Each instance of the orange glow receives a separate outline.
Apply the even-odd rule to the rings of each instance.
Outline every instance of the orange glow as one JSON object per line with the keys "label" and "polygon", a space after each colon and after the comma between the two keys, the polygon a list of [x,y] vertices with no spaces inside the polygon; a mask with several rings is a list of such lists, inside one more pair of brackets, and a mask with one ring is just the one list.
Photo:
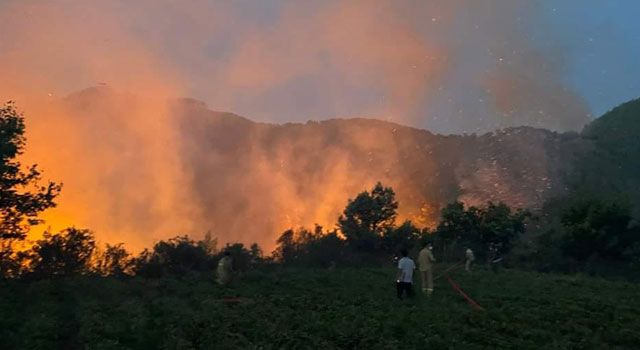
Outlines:
{"label": "orange glow", "polygon": [[[29,238],[37,239],[48,226],[55,232],[71,225],[94,230],[99,240],[111,243],[125,242],[128,248],[136,251],[172,236],[186,233],[198,238],[210,228],[222,243],[232,241],[257,242],[270,252],[278,234],[289,227],[321,225],[331,230],[349,198],[381,181],[397,190],[401,204],[400,218],[428,224],[433,217],[426,218],[409,194],[416,185],[407,185],[388,171],[364,172],[352,162],[339,146],[327,147],[323,140],[302,136],[275,147],[279,163],[263,150],[251,148],[246,155],[252,167],[236,174],[232,188],[242,200],[235,203],[242,209],[206,206],[194,200],[200,193],[219,184],[194,180],[194,169],[183,164],[182,139],[168,99],[189,95],[189,84],[170,60],[151,41],[132,34],[123,9],[110,2],[96,1],[92,6],[16,1],[0,5],[0,21],[3,37],[12,39],[0,50],[0,99],[14,99],[27,118],[27,149],[24,164],[37,163],[44,172],[44,178],[65,183],[58,207],[44,213],[45,224],[35,227]],[[229,105],[241,94],[263,93],[312,72],[322,72],[326,59],[339,71],[352,76],[354,86],[378,86],[388,97],[361,109],[373,116],[392,116],[397,120],[409,121],[420,100],[431,91],[440,74],[449,67],[437,58],[445,54],[437,44],[416,34],[390,2],[336,2],[320,8],[311,20],[296,15],[296,4],[288,5],[281,20],[269,34],[259,30],[250,31],[237,49],[215,67],[204,57],[187,57],[207,68],[202,74],[211,76],[210,89],[222,106]],[[224,10],[213,11],[205,4],[189,5],[169,5],[194,20],[200,30],[184,45],[202,45],[207,35],[218,35],[228,20]],[[348,132],[354,149],[396,149],[393,134],[353,126]],[[325,160],[311,178],[300,180],[288,165],[299,155],[292,151],[302,147],[311,152],[322,150]],[[205,170],[214,173],[221,154],[204,154],[201,163],[211,165]],[[383,168],[393,168],[398,156],[391,154],[379,160]],[[155,1],[141,1],[136,9],[155,8]],[[68,93],[96,85],[101,87],[65,97]],[[257,140],[264,136],[258,126],[252,131]],[[228,198],[215,198],[223,204]]]}

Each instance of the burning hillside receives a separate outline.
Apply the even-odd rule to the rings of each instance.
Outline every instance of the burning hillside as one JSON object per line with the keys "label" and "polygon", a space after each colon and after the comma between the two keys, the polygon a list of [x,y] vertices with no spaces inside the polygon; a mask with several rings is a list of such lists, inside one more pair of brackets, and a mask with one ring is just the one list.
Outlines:
{"label": "burning hillside", "polygon": [[210,230],[223,241],[257,242],[269,249],[280,232],[289,227],[318,224],[332,228],[348,199],[380,181],[396,190],[400,204],[400,220],[409,219],[418,225],[429,226],[436,222],[439,208],[456,198],[470,204],[480,204],[488,200],[503,201],[517,207],[537,207],[547,198],[564,190],[561,177],[573,137],[533,128],[516,128],[478,136],[444,136],[383,121],[364,119],[333,120],[279,125],[259,123],[231,114],[211,111],[202,103],[187,99],[170,101],[150,99],[116,92],[108,88],[92,88],[51,104],[45,113],[29,113],[31,156],[40,162],[48,177],[62,180],[65,185],[59,208],[48,213],[49,224],[56,226],[73,224],[94,229],[100,237],[109,242],[123,241],[135,249],[150,245],[155,240],[186,233],[196,236]]}

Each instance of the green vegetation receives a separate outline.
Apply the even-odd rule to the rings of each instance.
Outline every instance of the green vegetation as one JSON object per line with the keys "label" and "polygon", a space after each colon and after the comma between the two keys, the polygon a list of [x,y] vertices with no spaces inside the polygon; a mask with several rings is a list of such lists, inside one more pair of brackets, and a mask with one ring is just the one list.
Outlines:
{"label": "green vegetation", "polygon": [[576,163],[576,168],[569,181],[573,192],[580,192],[595,193],[605,197],[622,196],[632,201],[636,208],[640,208],[640,154],[640,98],[620,105],[592,122],[582,131],[582,137],[593,142],[593,147],[579,158]]}
{"label": "green vegetation", "polygon": [[[569,194],[551,201],[537,214],[492,202],[477,208],[456,201],[442,208],[439,226],[434,229],[418,228],[411,222],[396,223],[398,205],[393,189],[380,183],[349,200],[334,230],[298,228],[284,231],[278,239],[276,251],[266,257],[258,245],[228,244],[221,251],[210,234],[197,241],[182,235],[158,243],[134,257],[121,244],[98,247],[92,230],[69,228],[57,233],[48,232],[29,249],[15,250],[15,243],[23,243],[30,227],[41,222],[37,215],[54,205],[61,186],[53,182],[40,186],[40,172],[34,165],[25,171],[17,159],[25,147],[23,118],[10,103],[0,109],[0,310],[0,349],[34,348],[98,349],[201,348],[515,348],[635,348],[640,341],[639,299],[640,285],[628,282],[637,279],[640,262],[640,225],[637,220],[638,197],[638,138],[638,100],[615,109],[583,131],[583,138],[593,140],[594,149],[577,162]],[[485,310],[476,312],[441,278],[432,299],[421,296],[403,302],[395,299],[392,259],[401,248],[416,253],[425,241],[433,243],[438,261],[451,263],[461,260],[465,247],[471,247],[482,262],[487,255],[509,268],[499,273],[477,270],[471,274],[458,273],[453,277]],[[237,280],[229,287],[215,285],[213,270],[224,252],[230,252]],[[524,271],[570,271],[573,275],[542,274]],[[616,280],[614,276],[628,276],[627,282]],[[584,272],[609,278],[585,277]]]}
{"label": "green vegetation", "polygon": [[636,348],[640,340],[639,298],[640,285],[576,276],[530,273],[506,270],[496,274],[482,270],[454,273],[452,278],[487,311],[475,311],[442,279],[436,280],[436,291],[430,299],[418,294],[415,299],[400,301],[395,298],[392,269],[362,269],[313,270],[307,269],[255,270],[248,272],[229,287],[219,287],[210,274],[188,275],[182,278],[145,279],[141,278],[124,279],[81,277],[31,282],[10,281],[0,286],[0,300],[3,316],[0,320],[0,349],[54,348],[129,349],[296,348],[453,348],[457,349],[492,348],[530,349],[549,348]]}

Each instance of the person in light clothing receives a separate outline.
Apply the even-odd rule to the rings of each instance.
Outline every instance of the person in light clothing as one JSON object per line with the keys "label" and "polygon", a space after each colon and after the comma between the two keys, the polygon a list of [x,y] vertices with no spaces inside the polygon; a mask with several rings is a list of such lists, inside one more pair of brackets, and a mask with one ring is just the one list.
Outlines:
{"label": "person in light clothing", "polygon": [[231,282],[232,276],[232,259],[229,251],[225,251],[223,256],[218,263],[217,270],[217,283],[223,286],[227,285]]}
{"label": "person in light clothing", "polygon": [[422,291],[430,296],[434,289],[433,282],[433,276],[432,267],[434,262],[435,264],[435,259],[432,252],[432,247],[429,243],[425,243],[424,247],[419,253],[418,261],[422,283]]}
{"label": "person in light clothing", "polygon": [[473,251],[469,248],[467,248],[465,252],[465,270],[468,272],[470,272],[470,268],[472,263],[475,259],[475,257]]}
{"label": "person in light clothing", "polygon": [[413,272],[415,268],[415,264],[412,259],[408,258],[408,252],[405,248],[401,252],[402,258],[398,262],[398,269],[396,285],[397,287],[397,295],[399,299],[403,299],[403,295],[406,293],[407,297],[413,297]]}

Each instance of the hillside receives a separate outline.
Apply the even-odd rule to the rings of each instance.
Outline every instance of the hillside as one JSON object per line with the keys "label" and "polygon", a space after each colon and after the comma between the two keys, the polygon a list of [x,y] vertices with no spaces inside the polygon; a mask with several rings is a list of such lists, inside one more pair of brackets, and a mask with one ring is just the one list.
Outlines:
{"label": "hillside", "polygon": [[[146,99],[105,88],[93,88],[71,95],[62,101],[63,114],[42,124],[43,137],[37,137],[45,153],[35,156],[46,170],[66,183],[61,209],[73,207],[64,214],[76,225],[94,228],[97,232],[144,247],[156,240],[182,233],[198,234],[210,230],[223,241],[258,242],[269,251],[278,234],[287,228],[317,223],[332,228],[349,198],[381,181],[395,190],[400,203],[399,220],[409,219],[421,226],[436,224],[441,206],[455,200],[478,206],[489,200],[505,202],[513,207],[540,208],[548,199],[578,188],[593,188],[606,191],[614,187],[620,192],[637,187],[638,153],[637,101],[617,108],[588,126],[583,133],[559,133],[527,127],[512,128],[481,135],[442,135],[379,120],[361,119],[336,119],[317,122],[277,124],[258,123],[237,115],[212,111],[204,103],[191,99],[169,101]],[[66,135],[58,138],[47,137],[50,133]],[[50,150],[61,150],[52,157]]]}
{"label": "hillside", "polygon": [[640,98],[618,106],[594,121],[583,130],[582,137],[593,142],[594,147],[579,159],[572,185],[577,190],[581,190],[600,193],[608,195],[621,195],[640,205]]}
{"label": "hillside", "polygon": [[185,166],[194,171],[193,185],[197,192],[198,205],[207,209],[205,215],[234,231],[273,231],[289,225],[331,224],[335,221],[348,198],[380,181],[396,190],[400,203],[400,215],[424,225],[435,223],[442,206],[457,199],[476,206],[489,200],[502,201],[517,207],[537,208],[549,197],[563,193],[566,189],[563,180],[575,151],[583,142],[576,134],[566,135],[525,127],[509,129],[479,136],[435,135],[427,131],[376,120],[353,119],[278,125],[255,123],[234,115],[209,111],[200,103],[179,106]]}

